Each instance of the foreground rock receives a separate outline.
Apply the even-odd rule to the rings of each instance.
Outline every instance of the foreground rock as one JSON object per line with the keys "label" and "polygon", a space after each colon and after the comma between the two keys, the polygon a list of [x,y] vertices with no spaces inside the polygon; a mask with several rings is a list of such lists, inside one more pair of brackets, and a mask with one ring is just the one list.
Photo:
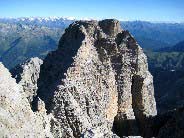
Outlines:
{"label": "foreground rock", "polygon": [[15,79],[11,78],[11,75],[7,69],[0,63],[0,136],[3,137],[52,137],[52,135],[50,132],[50,121],[49,116],[47,116],[45,111],[44,110],[37,112],[33,113],[31,109],[30,105],[25,95],[24,96],[23,88],[19,85],[16,83]]}
{"label": "foreground rock", "polygon": [[78,21],[70,25],[61,39],[57,50],[49,54],[44,61],[40,71],[40,77],[38,81],[38,93],[37,97],[41,98],[45,102],[47,111],[48,113],[52,113],[57,120],[56,126],[59,126],[56,131],[64,137],[79,137],[91,131],[98,132],[99,137],[112,137],[112,129],[120,136],[127,135],[144,135],[144,131],[149,131],[145,120],[157,114],[154,96],[153,81],[152,77],[148,70],[147,59],[142,50],[128,31],[125,31],[120,28],[120,23],[116,20],[104,20],[99,22],[93,21]]}
{"label": "foreground rock", "polygon": [[38,88],[37,87],[37,81],[39,77],[40,69],[40,67],[43,63],[44,62],[40,59],[36,57],[37,58],[32,58],[24,63],[15,67],[15,68],[11,70],[11,72],[12,76],[17,80],[15,81],[23,87],[24,94],[25,93],[27,98],[30,103],[33,101],[33,97],[37,95],[37,93],[36,93]]}

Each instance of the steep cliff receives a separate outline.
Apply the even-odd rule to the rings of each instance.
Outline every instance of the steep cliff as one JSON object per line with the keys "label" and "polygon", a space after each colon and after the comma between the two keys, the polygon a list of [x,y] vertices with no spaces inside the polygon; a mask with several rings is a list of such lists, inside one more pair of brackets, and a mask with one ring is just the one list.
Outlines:
{"label": "steep cliff", "polygon": [[157,117],[156,105],[154,95],[153,79],[148,70],[147,59],[141,48],[129,32],[121,29],[119,21],[110,19],[100,21],[77,21],[72,24],[66,29],[64,34],[61,38],[57,50],[49,53],[43,62],[37,58],[33,58],[17,67],[11,71],[16,80],[12,78],[9,72],[0,63],[0,108],[1,112],[0,117],[0,126],[1,128],[0,135],[11,137],[53,137],[76,138],[80,137],[87,138],[104,138],[132,137],[142,137],[162,136],[166,126],[167,120],[162,123],[162,117]]}
{"label": "steep cliff", "polygon": [[[69,26],[60,40],[58,49],[47,56],[40,70],[40,77],[38,81],[38,93],[37,97],[41,98],[45,102],[46,106],[47,112],[53,114],[57,121],[55,125],[59,125],[58,135],[62,133],[62,137],[78,137],[85,134],[90,131],[97,131],[102,136],[112,136],[112,131],[116,132],[120,137],[124,135],[122,132],[126,132],[125,135],[131,135],[133,130],[137,134],[145,135],[143,130],[147,128],[146,119],[157,114],[154,96],[153,80],[151,75],[148,70],[147,59],[142,50],[128,31],[121,30],[119,21],[110,19],[97,22],[98,21],[77,21]],[[130,120],[134,121],[135,123],[129,123]],[[126,128],[123,126],[130,126]]]}

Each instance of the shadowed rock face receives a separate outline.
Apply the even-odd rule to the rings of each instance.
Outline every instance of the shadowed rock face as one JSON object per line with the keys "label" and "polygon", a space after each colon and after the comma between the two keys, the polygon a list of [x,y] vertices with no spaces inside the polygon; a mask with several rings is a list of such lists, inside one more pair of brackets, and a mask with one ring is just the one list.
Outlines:
{"label": "shadowed rock face", "polygon": [[99,22],[99,25],[105,34],[109,35],[111,37],[116,37],[117,34],[123,30],[121,29],[119,21],[111,19],[105,19],[107,20],[103,20]]}
{"label": "shadowed rock face", "polygon": [[[160,123],[159,121],[159,123],[156,124],[161,124],[160,122],[162,122],[162,126],[160,127],[157,137],[160,138],[166,138],[164,137],[171,138],[182,138],[184,135],[184,107],[180,107],[182,108],[179,108],[173,111],[168,112],[162,115],[158,116],[157,123],[159,119]],[[164,121],[166,122],[163,123],[163,121]]]}
{"label": "shadowed rock face", "polygon": [[[157,114],[154,96],[153,82],[152,77],[148,70],[147,59],[142,50],[128,31],[123,31],[120,27],[120,23],[116,20],[107,19],[109,20],[98,21],[77,21],[69,26],[60,40],[59,45],[57,50],[50,53],[45,59],[40,71],[40,77],[38,81],[38,96],[45,102],[46,108],[48,113],[53,113],[58,123],[54,123],[55,131],[60,135],[62,130],[62,137],[75,137],[96,134],[102,137],[110,137],[113,135],[112,131],[114,123],[115,132],[120,136],[124,136],[123,131],[130,131],[127,135],[131,134],[130,127],[137,134],[144,134],[143,128],[146,128],[147,123],[141,123],[147,118]],[[128,128],[121,130],[127,123],[121,123],[128,120],[134,120],[135,124],[130,123]]]}
{"label": "shadowed rock face", "polygon": [[33,97],[37,95],[36,93],[37,91],[37,81],[39,77],[40,69],[41,64],[43,64],[43,61],[41,59],[37,58],[32,58],[30,59],[24,63],[15,67],[15,68],[11,70],[12,77],[13,76],[16,80],[16,82],[22,86],[27,98],[30,103],[33,101]]}

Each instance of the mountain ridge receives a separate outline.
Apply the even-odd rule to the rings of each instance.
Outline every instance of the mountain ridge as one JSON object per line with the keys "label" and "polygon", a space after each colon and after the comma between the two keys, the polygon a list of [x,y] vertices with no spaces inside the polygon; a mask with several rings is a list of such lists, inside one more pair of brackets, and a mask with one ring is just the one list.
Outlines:
{"label": "mountain ridge", "polygon": [[184,52],[184,40],[180,42],[171,47],[167,47],[156,50],[159,52]]}

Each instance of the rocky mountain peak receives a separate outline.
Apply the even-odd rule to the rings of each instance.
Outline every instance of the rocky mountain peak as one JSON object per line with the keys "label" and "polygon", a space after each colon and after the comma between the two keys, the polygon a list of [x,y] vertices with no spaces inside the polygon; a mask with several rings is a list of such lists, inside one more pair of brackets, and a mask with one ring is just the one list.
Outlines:
{"label": "rocky mountain peak", "polygon": [[[80,137],[85,138],[101,138],[105,137],[110,138],[115,138],[127,136],[137,136],[150,137],[157,136],[159,132],[158,128],[162,127],[167,121],[167,119],[176,119],[170,115],[166,115],[166,119],[162,120],[165,116],[157,116],[156,104],[154,96],[153,78],[148,69],[147,59],[142,49],[128,31],[121,29],[118,21],[111,19],[100,21],[77,21],[73,23],[66,29],[64,34],[61,38],[59,44],[58,49],[49,53],[43,61],[37,58],[32,59],[12,70],[12,74],[17,80],[13,79],[7,69],[0,63],[0,110],[2,111],[0,115],[0,126],[1,128],[0,135],[13,137],[17,136],[24,137],[53,137],[76,138]],[[6,115],[10,116],[9,113],[14,116],[10,120],[13,124],[8,121]],[[165,129],[161,129],[160,136],[164,135]],[[168,125],[173,122],[171,120]],[[177,124],[176,120],[173,121]]]}
{"label": "rocky mountain peak", "polygon": [[[112,128],[120,136],[122,136],[124,132],[131,136],[131,131],[144,135],[143,129],[146,128],[146,118],[154,116],[157,114],[154,96],[153,80],[151,75],[148,70],[147,59],[142,50],[130,33],[121,29],[118,20],[108,19],[108,20],[98,21],[77,21],[72,24],[66,29],[64,34],[60,40],[58,49],[50,53],[45,59],[40,71],[40,77],[38,81],[38,92],[37,96],[44,101],[48,113],[53,113],[59,125],[65,133],[63,135],[65,136],[78,137],[82,134],[87,134],[88,130],[97,131],[104,136],[112,136]],[[126,120],[136,120],[133,122],[143,122],[138,124],[134,123],[130,123]],[[125,126],[130,126],[120,131],[120,129]],[[58,132],[62,130],[57,130]]]}
{"label": "rocky mountain peak", "polygon": [[108,36],[114,37],[119,33],[122,31],[120,24],[121,23],[117,20],[113,19],[108,19],[100,21],[99,20],[99,25],[102,29],[104,33],[105,31],[105,34],[110,35]]}

